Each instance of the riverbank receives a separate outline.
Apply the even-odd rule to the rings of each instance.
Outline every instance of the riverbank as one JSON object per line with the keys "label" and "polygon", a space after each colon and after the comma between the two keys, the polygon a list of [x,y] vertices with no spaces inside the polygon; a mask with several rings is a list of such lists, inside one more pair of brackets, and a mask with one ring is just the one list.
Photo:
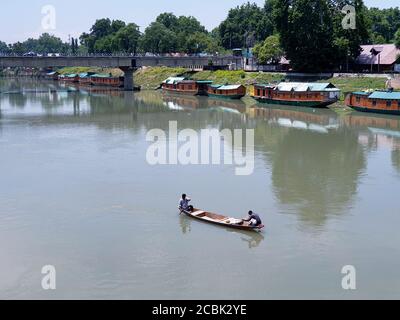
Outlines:
{"label": "riverbank", "polygon": [[[217,71],[203,71],[193,72],[187,69],[183,68],[155,67],[141,68],[135,72],[134,77],[135,84],[145,90],[154,90],[159,88],[161,83],[169,77],[182,76],[196,80],[209,80],[219,84],[240,84],[249,88],[253,83],[278,83],[285,80],[286,73],[254,72],[246,72],[242,70],[236,71],[219,70]],[[385,89],[387,78],[384,74],[373,76],[368,75],[362,76],[338,75],[334,77],[320,82],[331,82],[342,91],[341,100],[344,100],[345,94],[349,92],[365,90],[378,90]],[[115,77],[123,76],[123,72],[117,68],[76,67],[67,67],[56,70],[61,74],[76,74],[88,72],[110,74]],[[0,75],[7,76],[23,76],[40,77],[38,70],[25,70],[16,69],[2,71]]]}
{"label": "riverbank", "polygon": [[[227,71],[223,70],[215,71],[207,71],[191,72],[183,68],[174,68],[161,67],[157,68],[148,68],[137,71],[135,75],[135,84],[140,86],[144,89],[156,89],[167,77],[184,76],[196,80],[210,80],[221,85],[227,83],[232,84],[240,84],[249,87],[255,83],[277,83],[285,80],[286,74],[282,73],[256,72],[234,71]],[[337,76],[320,82],[331,82],[342,91],[342,100],[344,100],[345,94],[349,92],[365,90],[380,90],[385,89],[387,79],[385,75],[378,77],[361,76],[359,77],[341,76]]]}

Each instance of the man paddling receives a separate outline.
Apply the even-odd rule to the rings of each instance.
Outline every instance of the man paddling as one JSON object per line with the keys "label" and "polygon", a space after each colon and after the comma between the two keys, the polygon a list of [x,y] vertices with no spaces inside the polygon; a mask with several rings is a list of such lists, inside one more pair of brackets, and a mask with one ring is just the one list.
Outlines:
{"label": "man paddling", "polygon": [[250,222],[250,226],[258,227],[262,228],[263,225],[260,216],[252,211],[249,211],[248,216],[249,216],[248,219],[245,219],[242,221],[246,222]]}
{"label": "man paddling", "polygon": [[190,200],[191,201],[190,197],[189,199],[185,193],[184,195],[183,193],[182,198],[179,203],[179,209],[181,214],[183,211],[187,211],[192,207],[189,204]]}

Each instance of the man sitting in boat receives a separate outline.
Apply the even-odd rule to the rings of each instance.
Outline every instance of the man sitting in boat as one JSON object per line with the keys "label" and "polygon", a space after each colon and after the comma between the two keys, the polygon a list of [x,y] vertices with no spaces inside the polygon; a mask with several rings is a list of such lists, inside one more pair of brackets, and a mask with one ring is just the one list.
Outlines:
{"label": "man sitting in boat", "polygon": [[254,211],[249,211],[248,215],[249,215],[248,219],[242,220],[245,222],[250,222],[250,226],[258,227],[262,226],[262,221],[259,215],[253,212]]}
{"label": "man sitting in boat", "polygon": [[181,213],[184,211],[190,211],[190,210],[192,206],[189,205],[190,200],[191,201],[190,197],[189,199],[185,193],[184,195],[183,193],[182,198],[179,203],[179,209]]}

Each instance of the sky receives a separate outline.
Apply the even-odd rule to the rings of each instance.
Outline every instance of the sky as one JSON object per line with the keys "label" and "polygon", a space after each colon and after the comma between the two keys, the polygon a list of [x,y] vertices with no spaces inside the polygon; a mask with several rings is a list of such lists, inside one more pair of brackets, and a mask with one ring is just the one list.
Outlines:
{"label": "sky", "polygon": [[[45,31],[60,37],[66,41],[70,37],[78,37],[83,32],[88,32],[96,19],[105,17],[122,20],[126,22],[134,22],[140,26],[142,32],[161,12],[172,12],[178,15],[194,15],[209,31],[217,26],[227,15],[228,10],[247,1],[244,0],[138,0],[66,0],[2,0],[0,6],[0,41],[11,43],[24,40],[30,37],[36,38]],[[364,0],[367,6],[371,6],[383,8],[400,6],[399,0]],[[55,20],[48,9],[48,5],[55,9]],[[251,0],[262,6],[266,0]],[[43,9],[47,9],[46,13],[42,13]]]}

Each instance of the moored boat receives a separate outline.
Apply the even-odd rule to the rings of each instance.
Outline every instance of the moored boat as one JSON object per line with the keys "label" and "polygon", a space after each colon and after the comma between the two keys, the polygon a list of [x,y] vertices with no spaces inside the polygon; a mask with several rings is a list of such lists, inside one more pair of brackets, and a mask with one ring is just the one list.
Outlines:
{"label": "moored boat", "polygon": [[318,108],[324,108],[338,101],[340,97],[340,90],[330,83],[307,83],[287,82],[283,82],[278,85],[260,84],[254,85],[254,91],[251,96],[258,101],[263,103],[309,107]]}
{"label": "moored boat", "polygon": [[79,75],[77,74],[68,74],[64,75],[60,75],[58,79],[59,79],[59,81],[67,82],[78,83],[79,81]]}
{"label": "moored boat", "polygon": [[164,92],[175,93],[180,93],[190,95],[206,95],[207,91],[208,85],[212,83],[212,81],[201,81],[189,80],[183,77],[171,77],[167,79],[162,83],[162,88]]}
{"label": "moored boat", "polygon": [[241,219],[238,219],[204,211],[197,209],[193,209],[193,212],[187,211],[183,211],[184,214],[192,218],[205,222],[217,225],[231,228],[235,229],[251,231],[259,231],[263,229],[264,225],[259,226],[255,227],[256,226],[251,226],[249,222],[245,222]]}
{"label": "moored boat", "polygon": [[400,115],[400,92],[390,91],[375,91],[373,92],[362,91],[358,92],[354,92],[347,95],[345,103],[349,107],[355,110],[362,112],[366,112],[386,114]]}
{"label": "moored boat", "polygon": [[115,77],[110,74],[93,74],[95,75],[91,75],[91,84],[95,86],[102,86],[119,87],[123,87],[124,83],[124,78],[122,77]]}
{"label": "moored boat", "polygon": [[216,85],[210,84],[207,91],[208,96],[216,98],[238,99],[240,99],[246,95],[246,89],[247,88],[242,85]]}

